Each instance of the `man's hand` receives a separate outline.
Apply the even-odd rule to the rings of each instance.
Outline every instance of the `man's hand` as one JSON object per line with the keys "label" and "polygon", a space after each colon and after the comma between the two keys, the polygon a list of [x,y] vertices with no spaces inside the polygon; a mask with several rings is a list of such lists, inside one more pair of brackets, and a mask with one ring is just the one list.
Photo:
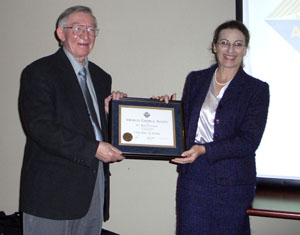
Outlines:
{"label": "man's hand", "polygon": [[158,96],[152,96],[151,99],[155,99],[158,100],[166,102],[164,103],[169,103],[170,100],[176,100],[176,93],[172,94],[170,98],[168,95]]}
{"label": "man's hand", "polygon": [[205,146],[201,145],[193,145],[190,149],[182,153],[182,158],[177,158],[170,160],[174,163],[183,164],[189,163],[193,163],[198,157],[206,152]]}
{"label": "man's hand", "polygon": [[127,93],[122,92],[118,91],[115,92],[114,90],[105,100],[105,111],[107,115],[109,112],[109,102],[112,100],[119,100],[121,98],[127,97]]}
{"label": "man's hand", "polygon": [[110,144],[106,142],[103,142],[101,141],[98,146],[97,151],[95,156],[100,160],[105,163],[120,161],[124,159],[125,158],[121,155],[122,153],[122,152]]}

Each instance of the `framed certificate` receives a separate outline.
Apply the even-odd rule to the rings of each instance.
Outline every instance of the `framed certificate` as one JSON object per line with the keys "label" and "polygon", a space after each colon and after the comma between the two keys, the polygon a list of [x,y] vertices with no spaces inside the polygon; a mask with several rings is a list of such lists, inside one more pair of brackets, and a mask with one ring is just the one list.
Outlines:
{"label": "framed certificate", "polygon": [[185,149],[184,127],[183,120],[182,106],[180,101],[171,101],[167,104],[164,102],[152,99],[132,98],[124,98],[119,100],[113,100],[111,106],[111,139],[112,145],[116,147],[123,152],[123,156],[128,158],[145,159],[169,159],[182,156],[180,155]]}

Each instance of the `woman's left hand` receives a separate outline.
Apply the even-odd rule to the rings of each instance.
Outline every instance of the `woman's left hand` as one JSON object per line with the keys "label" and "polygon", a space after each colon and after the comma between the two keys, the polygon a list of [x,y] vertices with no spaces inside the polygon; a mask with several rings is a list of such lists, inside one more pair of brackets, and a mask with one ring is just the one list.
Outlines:
{"label": "woman's left hand", "polygon": [[105,111],[107,115],[109,112],[109,102],[112,100],[119,100],[121,98],[127,97],[127,94],[123,92],[117,91],[113,91],[105,100]]}
{"label": "woman's left hand", "polygon": [[170,160],[174,163],[183,164],[189,163],[193,163],[198,157],[206,152],[205,147],[206,146],[200,145],[193,145],[190,149],[182,153],[182,158],[177,158]]}
{"label": "woman's left hand", "polygon": [[170,100],[176,100],[176,93],[174,93],[169,97],[168,95],[158,96],[152,96],[151,99],[155,99],[158,100],[166,102],[164,103],[169,103]]}

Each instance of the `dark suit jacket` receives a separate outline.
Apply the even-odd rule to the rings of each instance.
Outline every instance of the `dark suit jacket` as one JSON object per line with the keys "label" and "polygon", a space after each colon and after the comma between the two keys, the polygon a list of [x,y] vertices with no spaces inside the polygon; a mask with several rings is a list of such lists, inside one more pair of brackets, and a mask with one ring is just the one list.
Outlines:
{"label": "dark suit jacket", "polygon": [[[28,66],[22,71],[19,105],[21,119],[27,137],[22,171],[20,209],[24,212],[41,217],[53,219],[78,219],[85,215],[89,208],[94,188],[99,163],[95,156],[98,145],[94,133],[78,80],[71,64],[61,47],[55,54],[39,59]],[[94,63],[89,62],[89,69],[97,97],[100,111],[104,141],[108,139],[107,123],[105,119],[104,100],[111,92],[111,77]],[[105,166],[105,174],[109,175],[107,166]]]}
{"label": "dark suit jacket", "polygon": [[[249,234],[249,224],[246,211],[250,206],[254,196],[256,179],[255,152],[260,142],[265,126],[267,117],[269,100],[269,90],[267,84],[248,75],[241,68],[227,88],[216,110],[213,141],[205,144],[206,153],[198,157],[193,164],[179,165],[179,176],[177,186],[177,234]],[[204,70],[191,73],[187,78],[182,99],[184,108],[186,138],[188,150],[194,143],[200,110],[207,94],[216,66]]]}
{"label": "dark suit jacket", "polygon": [[[268,84],[252,77],[248,75],[240,68],[225,92],[217,108],[216,112],[214,130],[214,138],[213,142],[205,144],[206,153],[198,158],[195,163],[180,167],[179,171],[187,173],[196,179],[200,177],[205,181],[207,171],[212,171],[217,184],[226,185],[255,185],[256,179],[255,152],[261,140],[265,127],[267,118],[269,102],[269,89]],[[216,66],[215,65],[207,69],[201,71],[193,72],[187,78],[183,94],[183,101],[185,117],[186,140],[188,150],[194,143],[200,110],[207,94]],[[206,166],[211,169],[201,169]],[[201,164],[200,161],[205,161],[205,164]]]}

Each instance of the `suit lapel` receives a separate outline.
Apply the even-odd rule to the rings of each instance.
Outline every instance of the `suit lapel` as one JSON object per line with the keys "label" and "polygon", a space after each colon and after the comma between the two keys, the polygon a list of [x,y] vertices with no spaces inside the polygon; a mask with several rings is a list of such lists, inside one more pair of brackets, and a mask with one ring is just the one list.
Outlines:
{"label": "suit lapel", "polygon": [[107,129],[106,116],[104,106],[104,99],[106,98],[103,89],[103,80],[100,74],[96,72],[93,68],[93,66],[89,66],[89,70],[93,84],[97,99],[98,104],[98,108],[101,120],[102,133],[104,140],[107,140]]}
{"label": "suit lapel", "polygon": [[69,97],[75,111],[78,117],[80,122],[85,123],[86,123],[86,128],[91,136],[94,136],[94,132],[88,115],[88,111],[85,102],[79,83],[77,77],[71,64],[69,60],[61,48],[58,52],[60,56],[60,60],[58,61],[60,70],[59,73],[61,77],[61,79],[65,88],[65,90]]}
{"label": "suit lapel", "polygon": [[232,101],[237,100],[238,100],[242,93],[244,88],[243,70],[240,68],[239,70],[229,85],[220,101],[219,105],[226,105],[226,103],[237,103]]}
{"label": "suit lapel", "polygon": [[205,77],[201,83],[198,87],[197,98],[197,106],[200,106],[199,112],[200,110],[202,105],[205,99],[211,83],[213,76],[214,70],[209,70],[208,74]]}
{"label": "suit lapel", "polygon": [[201,74],[197,79],[193,96],[193,100],[194,104],[192,107],[190,118],[189,129],[188,133],[192,133],[192,135],[189,139],[190,142],[187,144],[191,145],[194,141],[196,133],[197,126],[201,108],[204,101],[210,85],[214,71],[213,67],[212,69],[209,69],[206,73],[208,74]]}
{"label": "suit lapel", "polygon": [[215,69],[211,68],[213,69],[208,70],[207,74],[205,75],[201,75],[201,81],[199,77],[199,79],[195,90],[195,98],[193,99],[195,102],[195,104],[192,111],[192,116],[197,116],[198,119],[199,115],[203,103],[206,97],[206,95],[209,89],[213,74]]}

